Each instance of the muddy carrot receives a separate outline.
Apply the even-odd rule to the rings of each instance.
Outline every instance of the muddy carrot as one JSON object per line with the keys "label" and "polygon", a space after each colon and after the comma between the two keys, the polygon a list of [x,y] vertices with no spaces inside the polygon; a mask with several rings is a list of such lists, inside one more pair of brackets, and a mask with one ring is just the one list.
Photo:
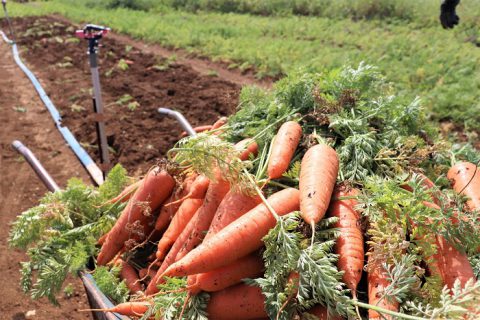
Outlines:
{"label": "muddy carrot", "polygon": [[[103,245],[97,258],[97,265],[104,265],[114,258],[118,251],[123,247],[125,243],[132,235],[131,226],[136,223],[143,225],[148,218],[149,213],[161,205],[170,194],[175,184],[174,179],[166,172],[157,167],[149,171],[143,182],[137,189],[119,218],[108,234],[108,236]],[[146,208],[148,212],[145,212]]]}

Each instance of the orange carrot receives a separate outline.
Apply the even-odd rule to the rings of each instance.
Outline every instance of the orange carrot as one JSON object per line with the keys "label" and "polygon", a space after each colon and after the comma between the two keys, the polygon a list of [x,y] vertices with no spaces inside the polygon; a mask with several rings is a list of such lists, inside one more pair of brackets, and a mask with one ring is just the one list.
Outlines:
{"label": "orange carrot", "polygon": [[302,128],[297,122],[289,121],[282,125],[272,143],[272,149],[268,165],[267,171],[269,179],[276,179],[281,177],[287,169],[298,145],[302,134]]}
{"label": "orange carrot", "polygon": [[148,309],[151,305],[150,303],[143,301],[136,302],[129,302],[121,303],[109,309],[98,309],[78,310],[81,311],[101,311],[106,312],[117,313],[121,315],[132,317],[138,316],[142,316]]}
{"label": "orange carrot", "polygon": [[228,122],[228,118],[226,117],[220,117],[212,126],[211,130],[219,129],[219,128],[223,126]]}
{"label": "orange carrot", "polygon": [[124,280],[129,290],[132,294],[138,293],[139,291],[143,291],[143,289],[136,271],[131,265],[123,260],[119,259],[120,261],[120,265],[121,269],[120,274],[120,279]]}
{"label": "orange carrot", "polygon": [[144,225],[152,211],[159,207],[164,200],[170,195],[175,184],[174,179],[166,172],[156,167],[150,170],[143,182],[137,189],[119,218],[108,234],[108,236],[103,245],[97,258],[97,265],[104,265],[114,258],[117,253],[132,236],[132,228],[135,224]]}
{"label": "orange carrot", "polygon": [[195,283],[190,283],[188,289],[191,294],[196,294],[201,291],[212,292],[219,291],[231,286],[239,283],[246,278],[253,278],[263,274],[264,266],[263,261],[257,252],[239,259],[232,263],[209,272],[195,275]]}
{"label": "orange carrot", "polygon": [[155,274],[156,274],[156,270],[147,268],[143,268],[139,270],[139,278],[142,279],[146,278],[147,276],[150,279],[154,278]]}
{"label": "orange carrot", "polygon": [[205,239],[206,240],[217,233],[225,227],[256,206],[261,203],[261,199],[258,195],[254,196],[247,195],[231,190],[225,195],[216,212]]}
{"label": "orange carrot", "polygon": [[243,140],[234,145],[234,148],[240,152],[239,158],[243,161],[249,159],[251,155],[256,156],[258,153],[258,144],[252,139],[248,138]]}
{"label": "orange carrot", "polygon": [[451,183],[454,190],[459,193],[468,197],[467,206],[471,211],[476,210],[480,210],[480,170],[475,164],[467,162],[460,162],[454,166],[448,171],[447,176]]}
{"label": "orange carrot", "polygon": [[[440,235],[436,235],[436,241],[437,251],[433,256],[434,265],[433,267],[433,271],[438,271],[445,285],[449,288],[453,288],[455,281],[459,280],[462,288],[468,280],[472,278],[475,278],[473,269],[466,254],[459,251],[452,245],[446,241],[444,237]],[[440,210],[440,207],[432,203],[424,203],[428,206]],[[432,263],[428,264],[430,268]]]}
{"label": "orange carrot", "polygon": [[[459,251],[452,245],[446,241],[444,237],[440,235],[436,235],[435,238],[437,252],[431,257],[432,259],[427,258],[427,262],[429,269],[432,274],[437,274],[441,277],[444,284],[449,288],[453,288],[454,283],[458,279],[463,287],[468,280],[474,277],[474,273],[470,263],[466,254]],[[438,210],[442,210],[439,206],[433,203],[425,202],[423,203],[427,206]],[[422,235],[416,239],[423,239],[426,235]],[[413,227],[417,227],[415,223],[411,222]]]}
{"label": "orange carrot", "polygon": [[198,176],[195,174],[190,174],[184,181],[181,188],[178,192],[173,192],[169,198],[164,204],[161,209],[155,224],[155,229],[160,231],[164,231],[179,208],[183,200],[178,200],[183,198],[190,193],[192,185]]}
{"label": "orange carrot", "polygon": [[135,191],[141,184],[143,180],[143,179],[140,180],[126,187],[120,194],[106,202],[108,204],[113,204],[119,202],[127,202]]}
{"label": "orange carrot", "polygon": [[310,225],[314,225],[323,218],[328,207],[336,181],[339,165],[338,157],[334,149],[324,144],[320,144],[312,147],[306,152],[302,160],[301,166],[299,186],[300,194],[300,208],[301,214],[306,223]]}
{"label": "orange carrot", "polygon": [[194,221],[194,227],[188,239],[177,254],[176,261],[182,258],[195,247],[202,242],[209,228],[215,214],[221,202],[230,189],[230,185],[227,181],[220,179],[214,183],[211,183],[208,189],[201,207],[198,210],[198,215]]}
{"label": "orange carrot", "polygon": [[[205,237],[204,241],[215,235],[219,231],[259,204],[261,200],[259,196],[250,196],[230,190],[222,201],[219,206],[208,231]],[[246,261],[236,261],[230,265],[230,269],[225,270],[221,272],[228,272],[228,270],[237,270],[241,271],[242,266],[240,265]],[[194,284],[197,282],[197,276],[199,276],[201,280],[205,278],[200,277],[206,274],[201,274],[197,275],[188,276],[188,281]],[[202,288],[197,286],[196,289],[190,288],[190,294],[197,294]],[[212,275],[206,275],[207,279],[211,279]],[[211,273],[216,274],[214,269]],[[243,278],[249,277],[248,274]]]}
{"label": "orange carrot", "polygon": [[203,199],[186,199],[181,205],[164,234],[160,240],[158,244],[157,254],[156,252],[157,259],[162,260],[165,256],[170,248],[181,233],[184,229],[195,213],[201,206],[203,203]]}
{"label": "orange carrot", "polygon": [[199,175],[192,184],[190,188],[190,190],[188,194],[176,201],[172,202],[169,203],[168,206],[175,205],[182,202],[186,199],[191,198],[198,199],[202,199],[204,198],[209,186],[210,182],[210,180],[206,177],[202,175]]}
{"label": "orange carrot", "polygon": [[[368,276],[368,303],[388,310],[398,312],[399,308],[399,304],[397,300],[393,297],[383,297],[383,293],[385,288],[387,288],[390,283],[387,275],[380,261],[376,260],[373,264],[369,265]],[[390,320],[394,317],[385,314],[381,314],[369,308],[369,319],[385,319]]]}
{"label": "orange carrot", "polygon": [[108,236],[108,232],[107,232],[98,239],[97,242],[98,245],[103,245],[105,241]]}
{"label": "orange carrot", "polygon": [[360,219],[360,216],[354,208],[357,203],[356,199],[347,199],[343,200],[337,199],[343,197],[353,197],[359,194],[359,190],[345,190],[337,191],[334,197],[335,199],[330,207],[330,215],[339,219],[335,226],[339,231],[339,235],[335,245],[335,253],[339,256],[337,264],[339,269],[344,272],[343,277],[343,281],[351,291],[354,298],[356,298],[356,292],[357,286],[361,278],[364,262],[364,245]]}
{"label": "orange carrot", "polygon": [[[230,224],[220,231],[214,236],[205,241],[180,260],[170,266],[161,276],[182,276],[200,273],[207,272],[228,264],[255,251],[263,245],[262,239],[276,223],[276,219],[263,202]],[[299,191],[293,188],[289,188],[278,192],[269,197],[267,201],[280,217],[281,216],[299,209]]]}
{"label": "orange carrot", "polygon": [[449,288],[452,289],[456,280],[459,280],[462,287],[465,285],[468,280],[472,278],[475,279],[474,273],[466,254],[460,252],[453,246],[447,242],[445,238],[440,235],[436,235],[437,252],[433,256],[434,260],[438,263],[438,267],[444,284]]}
{"label": "orange carrot", "polygon": [[164,279],[161,276],[164,271],[172,264],[176,261],[177,254],[181,250],[183,246],[190,236],[195,226],[195,221],[200,213],[198,209],[197,211],[175,242],[165,258],[155,276],[149,284],[145,292],[148,296],[159,291],[158,290],[157,285],[163,283]]}
{"label": "orange carrot", "polygon": [[[205,125],[201,126],[198,126],[193,128],[193,129],[196,133],[200,133],[202,132],[211,130],[213,126],[211,125]],[[186,131],[183,131],[180,136],[182,138],[187,136],[188,135]]]}
{"label": "orange carrot", "polygon": [[261,318],[267,317],[264,304],[265,299],[259,287],[249,286],[244,284],[240,284],[233,287],[227,288],[221,291],[212,293],[207,307],[208,319],[213,320],[237,320]]}

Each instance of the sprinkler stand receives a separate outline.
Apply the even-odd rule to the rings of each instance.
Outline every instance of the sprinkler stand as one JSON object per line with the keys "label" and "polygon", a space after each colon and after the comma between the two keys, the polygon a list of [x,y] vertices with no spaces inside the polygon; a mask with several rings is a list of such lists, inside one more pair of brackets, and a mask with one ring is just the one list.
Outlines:
{"label": "sprinkler stand", "polygon": [[93,104],[96,115],[96,127],[102,166],[101,168],[105,179],[105,177],[109,170],[110,164],[108,145],[105,129],[105,121],[99,73],[98,68],[98,51],[99,43],[103,36],[107,34],[110,30],[109,28],[92,24],[88,24],[81,30],[76,31],[76,36],[88,40],[88,52],[94,92]]}

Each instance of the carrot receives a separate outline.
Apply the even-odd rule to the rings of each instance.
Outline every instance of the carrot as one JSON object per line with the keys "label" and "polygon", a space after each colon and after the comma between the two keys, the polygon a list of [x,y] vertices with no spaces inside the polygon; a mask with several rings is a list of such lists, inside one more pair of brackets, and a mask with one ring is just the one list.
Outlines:
{"label": "carrot", "polygon": [[207,307],[208,319],[213,320],[236,320],[262,318],[267,317],[264,304],[265,299],[260,288],[243,284],[240,284],[233,287],[227,288],[221,291],[212,293]]}
{"label": "carrot", "polygon": [[268,165],[267,171],[269,179],[276,179],[281,177],[287,169],[298,145],[302,134],[302,128],[297,122],[289,121],[282,125],[273,141],[272,149]]}
{"label": "carrot", "polygon": [[143,180],[143,179],[140,180],[126,187],[120,194],[113,198],[107,201],[106,204],[113,204],[119,202],[127,202],[138,187],[142,184]]}
{"label": "carrot", "polygon": [[[200,273],[207,272],[228,264],[255,251],[263,245],[262,239],[276,223],[275,218],[263,202],[230,224],[220,231],[214,236],[205,241],[180,260],[170,266],[161,277],[166,276],[182,276]],[[293,188],[289,188],[278,192],[269,197],[267,201],[278,215],[283,215],[299,209],[299,191]]]}
{"label": "carrot", "polygon": [[182,198],[176,201],[172,202],[169,203],[168,206],[175,205],[182,202],[186,199],[191,198],[198,199],[202,199],[204,198],[209,186],[210,182],[210,180],[206,177],[202,175],[199,175],[191,185],[189,193]]}
{"label": "carrot", "polygon": [[[431,258],[427,257],[427,262],[430,272],[435,275],[439,275],[445,285],[449,288],[453,288],[454,283],[458,279],[462,287],[463,287],[468,280],[475,277],[473,270],[466,254],[459,251],[452,245],[446,241],[444,237],[440,235],[436,235],[435,240],[437,251]],[[442,210],[439,206],[433,203],[425,202],[423,203],[427,206],[438,210]],[[421,240],[426,236],[423,235],[416,238]],[[411,222],[413,227],[417,227],[415,223]]]}
{"label": "carrot", "polygon": [[148,309],[151,305],[150,303],[143,301],[136,302],[129,302],[121,303],[109,309],[94,309],[78,310],[81,311],[101,311],[106,312],[117,313],[121,315],[134,317],[137,316],[142,316]]}
{"label": "carrot", "polygon": [[440,235],[436,235],[437,252],[433,256],[434,260],[438,263],[438,267],[444,284],[449,288],[452,289],[456,280],[459,280],[462,287],[465,285],[468,280],[472,278],[475,279],[474,273],[466,254],[460,252],[453,246],[447,242],[445,238]]}
{"label": "carrot", "polygon": [[203,203],[203,199],[186,199],[181,205],[164,234],[158,243],[158,247],[156,255],[157,259],[162,260],[165,256],[172,245],[198,209],[200,208]]}
{"label": "carrot", "polygon": [[179,192],[173,192],[169,198],[164,204],[161,209],[155,224],[155,229],[160,231],[164,231],[182,203],[179,199],[183,199],[186,195],[190,193],[192,185],[198,176],[195,174],[191,174],[185,179]]}
{"label": "carrot", "polygon": [[249,159],[251,155],[256,156],[258,153],[258,144],[252,139],[248,138],[243,140],[242,140],[234,145],[234,148],[240,152],[241,152],[239,157],[242,161],[247,160]]}
{"label": "carrot", "polygon": [[[213,126],[211,125],[201,125],[203,126],[198,126],[193,128],[193,129],[196,133],[200,133],[202,132],[211,130]],[[183,131],[180,136],[182,138],[187,136],[188,135],[186,131]]]}
{"label": "carrot", "polygon": [[211,130],[215,130],[218,129],[223,126],[228,122],[228,118],[226,117],[220,117],[212,126]]}
{"label": "carrot", "polygon": [[[226,181],[220,180],[218,182],[209,185],[204,202],[200,208],[202,210],[198,216],[197,221],[198,226],[192,232],[192,236],[188,239],[183,248],[179,251],[176,260],[179,260],[195,246],[201,242],[205,231],[209,230],[208,233],[216,232],[234,220],[238,217],[251,209],[260,202],[260,198],[229,192],[229,185]],[[255,142],[251,143],[246,139],[235,145],[239,149],[242,145],[249,144],[243,156],[247,158],[253,153],[258,146]],[[159,249],[157,252],[157,258],[162,259],[165,254],[165,244],[171,245],[173,241],[167,237],[165,241],[159,244]],[[199,186],[205,186],[206,184],[205,179],[199,179]],[[199,196],[200,192],[197,194],[193,194],[193,196]],[[210,227],[210,225],[215,215],[215,219]],[[228,196],[224,201],[224,196]],[[252,144],[255,148],[251,148]],[[221,199],[221,203],[217,202]]]}
{"label": "carrot", "polygon": [[149,213],[144,211],[146,209],[153,210],[159,206],[171,193],[175,183],[173,178],[166,172],[157,167],[148,172],[143,182],[135,192],[112,229],[110,231],[107,238],[104,243],[97,258],[97,265],[104,265],[110,261],[124,245],[127,240],[131,238],[132,234],[132,228],[136,223],[143,225],[148,218]]}
{"label": "carrot", "polygon": [[151,281],[145,292],[148,296],[159,291],[158,290],[157,285],[163,283],[163,277],[161,277],[162,273],[172,264],[176,261],[177,254],[181,250],[183,246],[190,236],[195,225],[195,221],[200,213],[198,209],[197,211],[175,242],[165,258],[155,276]]}
{"label": "carrot", "polygon": [[336,181],[339,165],[338,157],[334,149],[324,144],[320,144],[312,147],[305,153],[301,163],[300,179],[299,183],[300,197],[300,208],[301,214],[305,222],[312,226],[322,219],[328,207]]}
{"label": "carrot", "polygon": [[476,210],[480,210],[480,171],[475,164],[467,162],[461,162],[450,168],[447,174],[447,177],[450,181],[454,190],[459,193],[468,197],[467,206],[471,211]]}
{"label": "carrot", "polygon": [[103,245],[105,241],[108,236],[108,232],[107,232],[98,239],[97,242],[98,245]]}
{"label": "carrot", "polygon": [[143,289],[136,271],[129,263],[121,259],[119,259],[120,261],[120,265],[121,269],[119,277],[123,280],[124,280],[129,290],[132,294],[134,294],[140,291],[143,291]]}
{"label": "carrot", "polygon": [[215,214],[221,202],[230,189],[230,184],[226,181],[218,178],[218,181],[210,184],[201,207],[198,209],[199,213],[195,220],[192,220],[195,224],[190,236],[178,253],[176,259],[177,260],[182,258],[195,247],[202,242],[209,228]]}
{"label": "carrot", "polygon": [[[397,300],[393,297],[383,297],[384,290],[390,283],[387,275],[383,268],[382,264],[378,259],[371,265],[369,265],[368,276],[368,303],[388,310],[398,312],[399,308],[399,304]],[[392,316],[380,314],[372,309],[369,309],[369,319],[385,319],[389,320],[394,318]]]}
{"label": "carrot", "polygon": [[[263,261],[257,252],[239,259],[230,264],[211,271],[206,273],[198,274],[194,277],[188,276],[188,280],[194,283],[190,283],[188,289],[191,294],[196,294],[201,291],[212,292],[219,291],[231,286],[239,283],[246,278],[253,278],[263,274],[264,266]],[[192,281],[194,278],[195,282]]]}
{"label": "carrot", "polygon": [[364,247],[362,231],[360,223],[360,216],[354,208],[357,203],[355,199],[338,200],[341,197],[352,197],[359,194],[358,190],[353,189],[348,191],[337,191],[334,197],[335,199],[330,207],[330,215],[339,219],[335,226],[339,231],[339,236],[335,245],[335,252],[339,257],[337,263],[339,270],[343,271],[343,281],[351,291],[354,298],[356,298],[356,294],[357,286],[361,278],[364,262]]}
{"label": "carrot", "polygon": [[253,196],[247,195],[231,190],[225,195],[216,212],[207,234],[205,237],[205,240],[209,238],[217,233],[225,227],[256,206],[261,202],[260,196]]}
{"label": "carrot", "polygon": [[155,274],[156,274],[156,270],[149,268],[143,268],[139,270],[139,278],[142,279],[149,277],[147,278],[151,279],[154,278]]}

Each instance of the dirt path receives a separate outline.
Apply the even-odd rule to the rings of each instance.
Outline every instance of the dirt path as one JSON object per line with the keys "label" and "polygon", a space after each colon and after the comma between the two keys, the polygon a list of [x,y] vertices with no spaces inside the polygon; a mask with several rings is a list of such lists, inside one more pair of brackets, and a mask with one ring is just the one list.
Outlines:
{"label": "dirt path", "polygon": [[9,225],[20,212],[38,203],[38,199],[47,191],[26,162],[10,147],[11,142],[16,139],[20,140],[33,151],[60,186],[64,186],[68,178],[75,176],[88,181],[86,174],[58,132],[45,108],[36,94],[33,87],[14,62],[10,47],[1,40],[0,45],[0,202],[0,277],[2,288],[0,303],[0,319],[26,319],[27,314],[36,313],[31,319],[92,319],[88,313],[78,313],[76,310],[88,307],[83,287],[79,279],[71,279],[75,289],[74,295],[70,298],[60,297],[61,308],[57,308],[49,304],[47,300],[33,301],[21,291],[19,284],[19,263],[26,259],[24,253],[9,249],[7,243]]}

